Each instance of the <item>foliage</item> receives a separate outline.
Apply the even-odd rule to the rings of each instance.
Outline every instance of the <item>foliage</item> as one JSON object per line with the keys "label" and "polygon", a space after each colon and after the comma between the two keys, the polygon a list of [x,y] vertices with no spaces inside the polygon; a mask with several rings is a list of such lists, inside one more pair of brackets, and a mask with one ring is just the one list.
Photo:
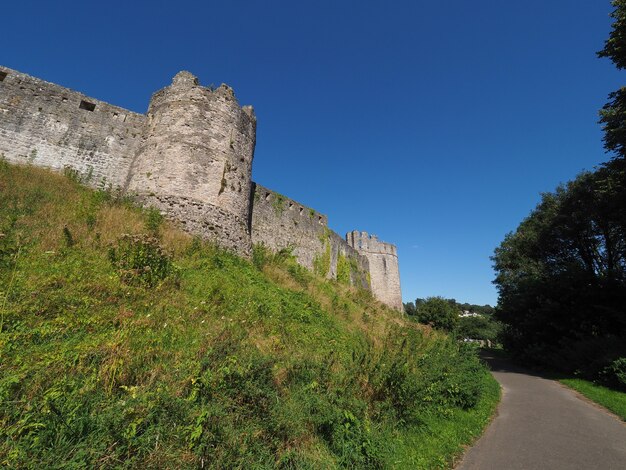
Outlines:
{"label": "foliage", "polygon": [[605,57],[610,59],[618,69],[622,69],[626,68],[626,0],[612,0],[611,4],[615,7],[610,16],[615,20],[612,26],[612,30],[605,44],[605,46],[598,54],[599,57]]}
{"label": "foliage", "polygon": [[345,284],[350,284],[351,280],[352,266],[349,260],[343,255],[339,252],[337,260],[337,282]]}
{"label": "foliage", "polygon": [[330,271],[331,259],[331,247],[329,237],[326,231],[325,231],[324,235],[319,238],[322,242],[323,252],[316,255],[313,261],[314,271],[315,274],[322,277],[326,277]]}
{"label": "foliage", "polygon": [[407,315],[412,316],[414,316],[416,313],[416,307],[414,303],[412,302],[406,302],[408,303],[403,303],[404,311]]}
{"label": "foliage", "polygon": [[164,217],[158,209],[151,207],[146,210],[146,223],[145,221],[146,230],[154,237],[159,237],[159,230],[164,221]]}
{"label": "foliage", "polygon": [[455,335],[459,338],[467,338],[477,340],[488,340],[492,342],[498,341],[501,329],[501,324],[489,316],[483,315],[477,316],[464,316],[459,318],[455,331]]}
{"label": "foliage", "polygon": [[157,239],[148,235],[135,235],[123,234],[119,239],[116,247],[109,247],[109,259],[119,275],[121,280],[128,284],[141,284],[153,287],[174,272],[171,258],[160,245]]}
{"label": "foliage", "polygon": [[458,316],[459,312],[452,304],[442,297],[429,297],[422,303],[417,306],[415,312],[415,319],[421,323],[432,325],[435,328],[450,332],[454,329],[458,321]]}
{"label": "foliage", "polygon": [[[626,157],[626,91],[623,87],[609,95],[609,101],[600,112],[600,121],[603,125],[605,148],[623,159]],[[614,9],[611,15],[615,21],[612,26],[612,30],[602,50],[598,52],[598,56],[609,58],[619,70],[626,67],[626,0],[612,0]]]}
{"label": "foliage", "polygon": [[620,357],[611,362],[611,363],[602,370],[601,375],[605,382],[611,384],[615,389],[620,389],[626,393],[626,357]]}
{"label": "foliage", "polygon": [[[507,347],[519,357],[530,363],[550,367],[592,379],[601,380],[612,386],[620,386],[621,360],[626,354],[626,207],[626,90],[622,88],[610,95],[610,100],[600,112],[606,150],[613,153],[613,158],[593,172],[586,172],[551,193],[544,194],[540,203],[513,233],[509,234],[496,250],[493,258],[499,295],[498,317],[506,324],[504,338]],[[626,1],[613,0],[613,29],[599,56],[610,58],[619,70],[626,66]]]}
{"label": "foliage", "polygon": [[[165,221],[159,226],[159,241],[147,234],[147,214],[106,193],[91,191],[45,170],[0,166],[0,219],[18,248],[0,267],[3,316],[0,339],[0,465],[11,468],[384,468],[396,467],[435,468],[450,464],[454,455],[482,429],[497,402],[497,386],[471,350],[444,335],[404,320],[395,312],[373,301],[367,292],[320,278],[296,265],[289,249],[275,254],[260,246],[254,247],[252,263],[186,235]],[[171,270],[176,263],[178,282],[139,280],[136,276]],[[74,244],[67,250],[62,228],[70,229]],[[107,247],[114,249],[112,266]],[[7,291],[5,279],[15,279]]]}
{"label": "foliage", "polygon": [[[460,303],[455,300],[457,299],[444,299],[449,303],[459,312],[466,312],[474,313],[488,317],[494,314],[495,310],[492,306],[487,304],[483,305],[479,305],[467,303]],[[427,299],[418,298],[413,302],[409,302],[404,304],[405,313],[409,315],[415,315],[416,308],[425,303]]]}
{"label": "foliage", "polygon": [[[488,340],[494,342],[499,341],[502,325],[493,316],[494,309],[489,305],[482,306],[466,303],[459,303],[454,299],[446,299],[439,297],[432,297],[427,299],[417,298],[415,302],[404,303],[404,310],[407,315],[423,323],[431,323],[437,328],[452,332],[454,336],[460,339]],[[433,310],[448,320],[440,320],[438,327],[430,317]],[[469,312],[471,316],[462,316],[461,312]]]}
{"label": "foliage", "polygon": [[[608,166],[591,173],[584,173],[552,193],[544,194],[541,203],[520,225],[514,233],[509,234],[495,252],[493,259],[497,276],[495,282],[499,291],[498,317],[508,325],[505,331],[506,346],[523,359],[532,363],[562,367],[569,371],[584,370],[593,376],[603,368],[602,363],[622,354],[626,343],[622,339],[626,334],[626,317],[623,307],[626,301],[626,235],[624,220],[621,214],[623,203],[612,182],[615,175]],[[601,354],[603,344],[615,344],[615,349]],[[592,355],[586,358],[575,352],[583,348]],[[589,370],[590,364],[594,364],[594,370]]]}
{"label": "foliage", "polygon": [[286,207],[286,203],[287,199],[284,195],[277,193],[273,193],[272,202],[272,207],[273,207],[276,214],[276,215],[281,216],[284,211]]}

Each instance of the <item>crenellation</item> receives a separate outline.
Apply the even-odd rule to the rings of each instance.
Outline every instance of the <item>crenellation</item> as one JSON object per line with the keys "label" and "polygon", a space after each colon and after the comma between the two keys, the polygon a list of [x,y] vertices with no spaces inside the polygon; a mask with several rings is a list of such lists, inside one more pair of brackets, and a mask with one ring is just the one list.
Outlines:
{"label": "crenellation", "polygon": [[252,203],[253,207],[251,225],[252,243],[262,243],[271,249],[276,251],[286,248],[292,248],[298,262],[309,269],[313,269],[314,258],[325,249],[321,240],[324,235],[328,222],[327,217],[297,202],[258,184],[254,183]]}
{"label": "crenellation", "polygon": [[155,207],[170,218],[178,221],[185,230],[211,240],[243,256],[250,256],[252,243],[262,243],[274,250],[292,248],[298,263],[327,277],[371,290],[378,299],[394,308],[402,309],[396,247],[364,232],[350,231],[345,240],[328,228],[328,216],[252,182],[252,166],[256,141],[256,118],[253,106],[240,106],[232,88],[224,84],[216,88],[202,86],[193,74],[184,70],[174,76],[171,85],[153,93],[146,114],[139,114],[87,96],[81,93],[0,66],[0,154],[10,162],[26,163],[61,171],[68,167],[90,177],[88,184],[99,186],[105,183],[121,188],[145,205]]}
{"label": "crenellation", "polygon": [[[144,131],[142,144],[138,149],[129,173],[128,190],[138,195],[148,204],[153,205],[166,212],[170,217],[187,222],[186,226],[199,229],[203,237],[217,241],[228,240],[227,246],[234,248],[229,239],[245,240],[233,249],[243,255],[249,255],[251,246],[248,224],[250,210],[251,172],[255,144],[256,120],[239,106],[231,88],[224,85],[215,90],[200,86],[196,77],[188,72],[179,72],[174,78],[171,85],[154,94],[148,109],[148,121]],[[228,220],[221,224],[212,224],[210,219],[204,220],[201,211],[188,211],[182,208],[188,207],[187,200],[192,200],[206,208],[205,212],[212,217],[216,214],[229,213]],[[166,195],[169,203],[165,206],[161,200]],[[189,224],[190,217],[201,217]],[[180,203],[173,202],[183,197]]]}
{"label": "crenellation", "polygon": [[377,236],[369,234],[365,232],[355,230],[346,234],[346,239],[347,243],[368,259],[372,293],[381,301],[397,309],[401,310],[403,305],[402,302],[399,272],[399,266],[396,246],[379,240]]}

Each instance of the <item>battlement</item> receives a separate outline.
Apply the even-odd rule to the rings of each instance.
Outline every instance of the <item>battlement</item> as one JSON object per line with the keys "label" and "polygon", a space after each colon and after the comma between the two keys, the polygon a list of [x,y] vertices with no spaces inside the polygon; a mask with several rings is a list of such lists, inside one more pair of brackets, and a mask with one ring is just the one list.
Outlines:
{"label": "battlement", "polygon": [[346,241],[354,248],[364,252],[383,254],[389,255],[397,257],[397,249],[395,245],[381,241],[380,241],[376,235],[371,235],[366,232],[355,230],[346,234]]}
{"label": "battlement", "polygon": [[0,154],[10,162],[35,165],[61,171],[70,167],[82,174],[91,186],[110,185],[121,188],[142,203],[157,208],[187,231],[199,235],[243,256],[250,256],[252,243],[262,243],[275,250],[291,248],[299,263],[324,275],[371,289],[377,298],[395,308],[402,308],[396,247],[364,232],[352,231],[344,239],[328,228],[328,218],[317,211],[252,182],[252,166],[256,141],[256,117],[252,106],[240,106],[231,87],[223,84],[217,88],[201,86],[196,76],[186,71],[177,72],[170,85],[152,94],[146,114],[139,114],[87,96],[79,92],[0,66]]}
{"label": "battlement", "polygon": [[174,77],[171,85],[155,93],[152,97],[147,114],[148,120],[144,130],[142,143],[138,149],[130,169],[127,188],[145,201],[197,231],[207,238],[212,238],[243,255],[249,255],[251,246],[249,228],[252,161],[256,139],[256,118],[251,107],[242,108],[238,103],[232,89],[224,84],[215,90],[200,86],[196,77],[183,70]]}

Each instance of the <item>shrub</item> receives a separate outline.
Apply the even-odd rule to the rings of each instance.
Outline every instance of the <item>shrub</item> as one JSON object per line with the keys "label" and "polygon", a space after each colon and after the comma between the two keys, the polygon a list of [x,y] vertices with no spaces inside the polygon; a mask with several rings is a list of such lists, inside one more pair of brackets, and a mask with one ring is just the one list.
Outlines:
{"label": "shrub", "polygon": [[419,424],[424,411],[431,411],[447,416],[455,408],[469,409],[475,406],[482,393],[483,381],[482,376],[483,370],[475,353],[469,346],[454,341],[447,337],[432,339],[428,348],[424,350],[425,341],[419,331],[398,332],[391,333],[388,337],[384,352],[374,364],[369,381],[375,385],[377,399],[388,403],[395,411],[397,417],[406,425]]}
{"label": "shrub", "polygon": [[76,169],[68,165],[64,167],[63,172],[64,176],[74,183],[83,183],[83,178],[80,172]]}
{"label": "shrub", "polygon": [[71,232],[67,226],[64,226],[62,233],[63,233],[64,242],[66,247],[69,248],[73,247],[75,245],[75,241]]}
{"label": "shrub", "polygon": [[269,249],[265,244],[261,243],[253,244],[252,251],[252,261],[255,267],[260,270],[268,263],[270,256],[271,258],[271,253]]}
{"label": "shrub", "polygon": [[152,236],[157,237],[159,233],[159,230],[163,222],[164,218],[158,209],[152,207],[147,209],[146,208],[146,213],[145,226],[148,231]]}
{"label": "shrub", "polygon": [[610,385],[621,390],[626,391],[626,357],[620,357],[612,362],[611,364],[604,368],[601,374],[604,380]]}
{"label": "shrub", "polygon": [[146,285],[152,287],[174,272],[174,268],[170,257],[155,238],[145,235],[132,235],[126,234],[121,236],[117,243],[117,247],[109,247],[109,258],[113,266],[117,271],[122,281],[132,285]]}

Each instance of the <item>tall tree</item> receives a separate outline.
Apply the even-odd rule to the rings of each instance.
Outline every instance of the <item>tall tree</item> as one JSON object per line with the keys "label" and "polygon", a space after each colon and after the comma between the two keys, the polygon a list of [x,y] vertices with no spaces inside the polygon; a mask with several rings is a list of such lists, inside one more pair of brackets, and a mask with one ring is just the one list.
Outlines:
{"label": "tall tree", "polygon": [[[506,325],[504,340],[510,349],[529,360],[570,370],[585,371],[591,375],[597,374],[626,353],[626,86],[610,94],[609,101],[600,112],[600,121],[603,127],[605,149],[613,154],[612,159],[593,172],[584,173],[552,193],[544,194],[541,202],[519,226],[515,232],[507,235],[493,256],[499,299],[497,315]],[[611,59],[618,69],[626,69],[626,0],[613,0],[613,27],[603,50],[597,55]]]}
{"label": "tall tree", "polygon": [[[603,126],[604,136],[604,144],[607,151],[614,152],[617,157],[626,158],[626,88],[623,87],[609,95],[609,101],[600,112],[600,122]],[[598,52],[598,57],[609,58],[619,70],[626,68],[626,0],[612,0],[614,9],[610,16],[614,19],[611,31],[603,49]]]}
{"label": "tall tree", "polygon": [[505,344],[514,351],[534,362],[543,362],[560,355],[565,350],[573,351],[583,342],[595,341],[599,344],[626,335],[626,238],[620,221],[618,208],[623,205],[611,188],[609,169],[602,168],[594,173],[584,173],[552,193],[543,194],[541,203],[519,226],[515,232],[508,235],[496,250],[493,259],[497,276],[495,280],[499,293],[498,318],[508,325],[505,336]]}

